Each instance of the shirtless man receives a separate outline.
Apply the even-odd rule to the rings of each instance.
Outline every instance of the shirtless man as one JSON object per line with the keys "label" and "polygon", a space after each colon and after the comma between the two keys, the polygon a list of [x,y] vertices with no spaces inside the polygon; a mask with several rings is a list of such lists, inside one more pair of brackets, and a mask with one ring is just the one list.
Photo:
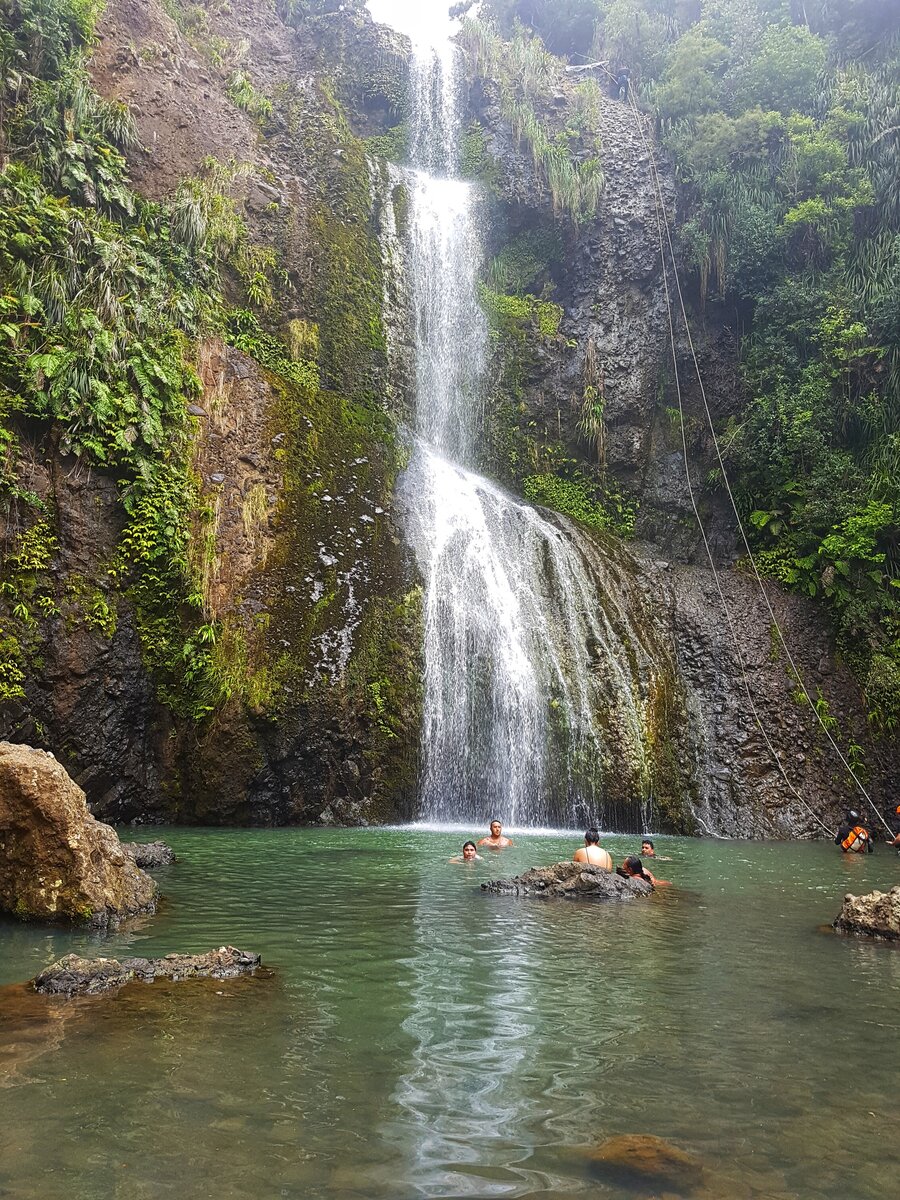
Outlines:
{"label": "shirtless man", "polygon": [[663,862],[671,861],[671,859],[666,857],[657,855],[655,849],[653,841],[645,838],[641,844],[641,849],[640,858],[653,858]]}
{"label": "shirtless man", "polygon": [[614,861],[608,851],[599,846],[599,832],[595,829],[589,829],[584,836],[585,845],[577,850],[573,857],[573,861],[588,864],[610,872],[614,871]]}
{"label": "shirtless man", "polygon": [[477,844],[480,847],[486,847],[494,849],[500,849],[512,846],[513,842],[502,834],[502,826],[500,821],[495,819],[490,822],[490,835],[479,840]]}

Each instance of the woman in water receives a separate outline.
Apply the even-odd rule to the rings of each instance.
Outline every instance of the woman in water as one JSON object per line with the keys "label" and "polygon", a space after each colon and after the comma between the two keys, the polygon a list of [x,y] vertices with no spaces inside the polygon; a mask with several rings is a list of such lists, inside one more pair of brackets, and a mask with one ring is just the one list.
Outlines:
{"label": "woman in water", "polygon": [[466,841],[463,845],[461,854],[450,858],[448,862],[457,863],[483,861],[482,857],[478,855],[476,846],[473,841]]}

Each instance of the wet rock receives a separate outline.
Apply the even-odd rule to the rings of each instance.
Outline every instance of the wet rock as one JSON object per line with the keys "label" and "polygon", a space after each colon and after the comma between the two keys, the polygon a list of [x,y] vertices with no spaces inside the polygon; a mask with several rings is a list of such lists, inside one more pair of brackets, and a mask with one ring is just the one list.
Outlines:
{"label": "wet rock", "polygon": [[171,954],[159,959],[134,958],[116,959],[86,959],[74,954],[68,954],[38,974],[32,981],[33,990],[43,994],[69,997],[79,995],[95,995],[120,987],[133,980],[149,983],[161,978],[177,981],[193,978],[227,979],[255,972],[261,963],[261,956],[224,945],[217,950],[197,955]]}
{"label": "wet rock", "polygon": [[481,884],[482,890],[501,895],[576,898],[596,900],[630,900],[653,892],[652,885],[642,880],[626,879],[612,872],[603,871],[595,867],[573,862],[561,862],[550,866],[533,868],[516,877],[496,880]]}
{"label": "wet rock", "polygon": [[642,1195],[658,1195],[662,1193],[672,1193],[678,1196],[691,1196],[703,1179],[704,1169],[700,1160],[659,1137],[648,1135],[622,1135],[607,1140],[590,1156],[592,1172],[604,1180]]}
{"label": "wet rock", "polygon": [[888,940],[900,940],[900,884],[885,892],[875,891],[859,897],[849,893],[845,895],[841,911],[832,926],[839,931]]}
{"label": "wet rock", "polygon": [[155,910],[157,886],[125,853],[114,829],[97,821],[88,810],[84,793],[51,754],[26,746],[0,742],[0,909],[26,920],[65,920],[98,925],[114,924],[124,917]]}
{"label": "wet rock", "polygon": [[122,843],[122,850],[129,856],[136,866],[144,870],[154,869],[169,865],[176,861],[175,852],[161,840],[148,843]]}

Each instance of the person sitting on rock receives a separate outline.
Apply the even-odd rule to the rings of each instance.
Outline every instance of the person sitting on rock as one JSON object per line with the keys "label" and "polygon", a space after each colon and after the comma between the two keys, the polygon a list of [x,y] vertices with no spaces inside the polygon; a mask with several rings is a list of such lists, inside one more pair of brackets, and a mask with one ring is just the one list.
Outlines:
{"label": "person sitting on rock", "polygon": [[657,855],[655,850],[654,843],[651,839],[646,838],[642,840],[640,855],[641,858],[653,858],[659,861],[672,861],[667,857]]}
{"label": "person sitting on rock", "polygon": [[461,855],[451,857],[448,861],[452,863],[465,863],[477,861],[483,861],[482,857],[477,854],[477,849],[476,844],[470,840],[463,844]]}
{"label": "person sitting on rock", "polygon": [[872,853],[874,849],[874,838],[856,810],[850,810],[847,814],[846,820],[840,827],[834,839],[835,844],[839,845],[844,853]]}
{"label": "person sitting on rock", "polygon": [[496,849],[511,847],[514,843],[502,834],[502,823],[495,819],[490,822],[490,835],[479,840],[478,845]]}
{"label": "person sitting on rock", "polygon": [[635,856],[629,856],[624,861],[622,867],[617,870],[617,874],[625,878],[638,878],[654,886],[668,886],[670,881],[659,880],[649,871],[644,868],[641,859]]}
{"label": "person sitting on rock", "polygon": [[596,829],[590,829],[585,832],[584,839],[584,846],[578,849],[573,856],[573,861],[590,865],[609,872],[614,871],[614,862],[610,853],[599,845],[600,835]]}

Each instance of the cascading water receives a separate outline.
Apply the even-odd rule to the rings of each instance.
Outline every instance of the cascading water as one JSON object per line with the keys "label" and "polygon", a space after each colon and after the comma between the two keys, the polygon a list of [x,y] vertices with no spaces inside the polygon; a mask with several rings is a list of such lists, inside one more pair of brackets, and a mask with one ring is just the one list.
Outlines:
{"label": "cascading water", "polygon": [[405,258],[414,328],[416,417],[414,451],[401,485],[409,516],[409,531],[425,582],[424,770],[420,814],[425,820],[485,822],[492,815],[519,825],[573,824],[603,813],[595,787],[614,762],[645,794],[641,690],[654,675],[652,659],[627,623],[609,592],[597,588],[612,581],[613,569],[573,525],[519,502],[475,472],[489,336],[476,291],[483,261],[476,186],[454,176],[458,128],[457,60],[447,19],[400,0],[371,0],[372,13],[413,38],[411,167],[403,173],[409,196],[409,235]]}

